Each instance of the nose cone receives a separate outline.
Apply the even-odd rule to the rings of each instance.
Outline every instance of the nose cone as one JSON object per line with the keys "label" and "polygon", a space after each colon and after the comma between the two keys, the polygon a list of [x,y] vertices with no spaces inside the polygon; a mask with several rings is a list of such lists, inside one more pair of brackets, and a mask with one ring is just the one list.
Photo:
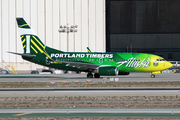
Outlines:
{"label": "nose cone", "polygon": [[169,62],[167,62],[166,65],[167,69],[171,68],[172,67],[174,66]]}

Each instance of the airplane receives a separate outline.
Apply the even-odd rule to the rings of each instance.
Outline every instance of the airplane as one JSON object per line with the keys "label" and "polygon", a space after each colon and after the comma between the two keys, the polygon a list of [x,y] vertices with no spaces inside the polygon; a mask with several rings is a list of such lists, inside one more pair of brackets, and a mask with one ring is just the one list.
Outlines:
{"label": "airplane", "polygon": [[161,57],[156,55],[150,54],[141,53],[137,53],[109,52],[66,52],[55,49],[52,48],[45,45],[34,31],[26,22],[23,18],[16,18],[23,47],[25,53],[21,53],[9,52],[10,53],[22,56],[23,59],[37,64],[57,69],[65,70],[70,71],[76,71],[87,72],[87,78],[100,78],[101,75],[111,76],[122,75],[120,74],[128,75],[130,71],[131,72],[151,72],[151,78],[155,78],[155,74],[159,74],[162,71],[172,67],[172,64]]}

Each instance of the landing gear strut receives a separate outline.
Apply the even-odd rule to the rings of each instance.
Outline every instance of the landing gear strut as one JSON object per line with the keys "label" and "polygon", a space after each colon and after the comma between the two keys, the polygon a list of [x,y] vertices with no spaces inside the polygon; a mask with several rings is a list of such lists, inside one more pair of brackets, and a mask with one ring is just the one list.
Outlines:
{"label": "landing gear strut", "polygon": [[94,78],[100,78],[100,75],[97,73],[95,73],[94,76]]}
{"label": "landing gear strut", "polygon": [[87,78],[93,78],[93,75],[90,71],[89,73],[88,71]]}
{"label": "landing gear strut", "polygon": [[155,78],[155,75],[153,74],[151,74],[151,78]]}

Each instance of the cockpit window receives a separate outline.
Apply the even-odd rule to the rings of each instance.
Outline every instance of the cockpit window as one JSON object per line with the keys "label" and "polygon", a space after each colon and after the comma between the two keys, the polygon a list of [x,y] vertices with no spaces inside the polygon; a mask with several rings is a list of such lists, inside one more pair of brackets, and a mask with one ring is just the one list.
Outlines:
{"label": "cockpit window", "polygon": [[165,61],[165,59],[155,59],[158,61]]}

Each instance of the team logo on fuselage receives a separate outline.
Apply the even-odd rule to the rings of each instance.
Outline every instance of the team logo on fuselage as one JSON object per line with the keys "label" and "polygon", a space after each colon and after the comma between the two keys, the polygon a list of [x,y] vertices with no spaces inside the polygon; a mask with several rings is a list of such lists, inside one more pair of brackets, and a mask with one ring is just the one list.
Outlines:
{"label": "team logo on fuselage", "polygon": [[52,53],[51,56],[51,58],[55,57],[56,58],[113,58],[113,54],[77,54],[79,53],[75,54],[71,54],[67,53],[68,54],[64,53]]}

